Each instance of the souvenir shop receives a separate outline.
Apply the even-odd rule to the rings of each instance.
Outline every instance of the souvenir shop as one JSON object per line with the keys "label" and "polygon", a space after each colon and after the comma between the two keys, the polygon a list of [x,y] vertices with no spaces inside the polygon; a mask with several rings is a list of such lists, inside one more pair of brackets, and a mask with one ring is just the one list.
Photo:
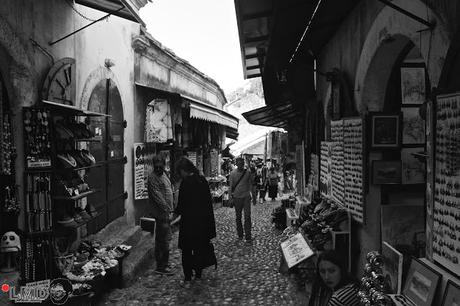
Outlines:
{"label": "souvenir shop", "polygon": [[191,98],[181,95],[149,88],[138,86],[139,93],[146,105],[145,126],[143,138],[145,143],[135,143],[135,190],[136,200],[148,199],[145,181],[149,171],[149,159],[155,154],[160,154],[166,159],[166,171],[170,172],[173,184],[177,193],[179,180],[174,172],[173,165],[182,155],[189,158],[206,178],[210,185],[211,192],[215,201],[220,202],[226,189],[226,178],[221,174],[223,161],[222,152],[225,147],[225,139],[227,135],[227,129],[237,129],[238,120],[229,114],[210,105]]}

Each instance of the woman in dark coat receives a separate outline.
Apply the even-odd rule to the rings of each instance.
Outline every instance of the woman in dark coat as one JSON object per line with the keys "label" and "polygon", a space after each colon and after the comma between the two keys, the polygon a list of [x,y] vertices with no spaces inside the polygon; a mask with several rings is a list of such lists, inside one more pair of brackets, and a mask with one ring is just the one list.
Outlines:
{"label": "woman in dark coat", "polygon": [[200,175],[197,169],[189,159],[182,157],[176,164],[177,173],[182,177],[179,193],[178,204],[175,213],[181,216],[179,231],[179,247],[182,251],[182,261],[184,276],[184,283],[191,281],[193,271],[195,271],[195,278],[201,278],[202,269],[210,265],[210,261],[215,264],[215,257],[213,249],[210,250],[210,240],[216,237],[216,232],[215,221],[212,203],[212,199],[208,183],[204,177]]}

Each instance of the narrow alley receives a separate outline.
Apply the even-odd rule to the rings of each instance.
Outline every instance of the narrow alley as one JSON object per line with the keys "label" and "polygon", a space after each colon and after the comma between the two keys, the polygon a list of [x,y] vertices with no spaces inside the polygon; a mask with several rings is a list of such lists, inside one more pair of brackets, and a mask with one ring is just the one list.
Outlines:
{"label": "narrow alley", "polygon": [[150,267],[137,281],[128,288],[116,289],[103,297],[101,304],[108,305],[252,305],[306,305],[307,301],[304,291],[299,286],[294,276],[287,276],[278,272],[280,257],[279,243],[281,232],[273,227],[271,221],[271,213],[274,207],[280,205],[279,201],[273,202],[268,201],[264,204],[258,204],[252,208],[253,231],[254,239],[251,245],[237,241],[235,231],[234,218],[234,209],[222,207],[215,210],[217,237],[214,241],[218,263],[217,271],[212,266],[203,272],[203,280],[199,282],[195,281],[190,289],[185,289],[179,286],[183,277],[180,259],[180,251],[177,247],[177,231],[173,236],[172,249],[170,262],[174,266],[175,276],[161,276],[154,273],[154,266]]}

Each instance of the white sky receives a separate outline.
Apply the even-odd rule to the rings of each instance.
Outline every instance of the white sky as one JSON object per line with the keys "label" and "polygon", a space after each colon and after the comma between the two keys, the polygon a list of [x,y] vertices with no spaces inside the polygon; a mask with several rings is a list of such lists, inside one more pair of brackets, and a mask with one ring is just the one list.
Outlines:
{"label": "white sky", "polygon": [[153,37],[180,57],[188,61],[196,68],[216,81],[226,94],[244,84],[240,49],[234,4],[234,0],[153,0],[153,2],[146,5],[140,12],[141,18],[146,22],[148,31]]}

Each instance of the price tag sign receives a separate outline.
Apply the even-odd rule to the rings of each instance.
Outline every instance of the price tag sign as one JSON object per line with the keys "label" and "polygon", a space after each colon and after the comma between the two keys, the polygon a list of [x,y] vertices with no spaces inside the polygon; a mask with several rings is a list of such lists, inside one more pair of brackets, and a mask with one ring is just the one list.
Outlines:
{"label": "price tag sign", "polygon": [[314,255],[314,253],[307,243],[303,237],[301,233],[297,233],[297,234],[291,237],[287,240],[281,243],[282,252],[289,268],[294,266],[304,260]]}

